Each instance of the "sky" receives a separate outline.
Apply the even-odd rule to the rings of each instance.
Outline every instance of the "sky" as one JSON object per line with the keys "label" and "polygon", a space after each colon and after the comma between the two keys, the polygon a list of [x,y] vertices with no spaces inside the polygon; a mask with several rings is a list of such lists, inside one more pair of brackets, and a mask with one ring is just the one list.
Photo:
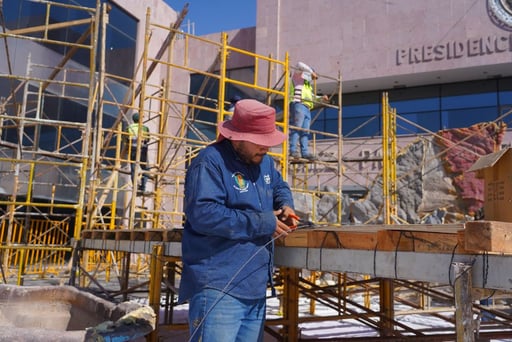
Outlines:
{"label": "sky", "polygon": [[[200,35],[219,32],[223,32],[235,29],[256,26],[256,0],[165,0],[176,12],[180,13],[186,3],[188,3],[188,13],[184,19],[182,27],[184,31]],[[190,26],[190,30],[186,29]]]}

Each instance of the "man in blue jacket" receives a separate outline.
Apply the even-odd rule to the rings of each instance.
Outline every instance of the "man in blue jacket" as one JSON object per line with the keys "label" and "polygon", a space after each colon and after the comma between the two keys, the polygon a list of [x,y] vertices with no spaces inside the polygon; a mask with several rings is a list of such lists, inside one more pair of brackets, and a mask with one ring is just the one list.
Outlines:
{"label": "man in blue jacket", "polygon": [[245,99],[237,102],[232,119],[219,123],[218,127],[220,134],[216,142],[203,149],[190,165],[185,182],[184,210],[186,218],[182,240],[183,269],[179,293],[180,302],[189,301],[189,319],[190,341],[214,341],[223,342],[236,341],[262,341],[266,306],[266,290],[271,281],[273,266],[273,238],[286,236],[297,223],[290,188],[276,169],[274,160],[267,154],[270,147],[281,144],[287,137],[275,127],[275,109],[255,100]]}

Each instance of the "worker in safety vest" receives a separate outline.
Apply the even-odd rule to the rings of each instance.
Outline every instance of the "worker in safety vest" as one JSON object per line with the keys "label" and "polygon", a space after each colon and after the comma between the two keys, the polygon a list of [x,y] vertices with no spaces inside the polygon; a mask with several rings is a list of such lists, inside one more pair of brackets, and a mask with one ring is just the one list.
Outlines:
{"label": "worker in safety vest", "polygon": [[[327,95],[321,96],[314,95],[313,80],[317,79],[317,75],[311,67],[302,62],[298,62],[297,69],[292,75],[290,89],[290,105],[289,109],[290,117],[290,125],[303,129],[301,130],[291,128],[289,142],[290,156],[293,158],[303,158],[311,160],[315,160],[316,156],[310,152],[308,144],[309,140],[309,131],[311,123],[311,111],[317,101],[328,101]],[[300,153],[296,150],[300,144]]]}
{"label": "worker in safety vest", "polygon": [[140,141],[141,145],[140,150],[140,156],[139,163],[141,171],[141,181],[138,187],[138,192],[145,192],[146,184],[148,176],[146,171],[150,168],[147,161],[148,157],[149,128],[143,124],[139,124],[139,113],[134,113],[132,117],[133,123],[128,126],[126,130],[128,133],[128,140],[127,144],[130,161],[132,181],[134,187],[137,183],[135,177],[137,147],[139,132],[142,134]]}

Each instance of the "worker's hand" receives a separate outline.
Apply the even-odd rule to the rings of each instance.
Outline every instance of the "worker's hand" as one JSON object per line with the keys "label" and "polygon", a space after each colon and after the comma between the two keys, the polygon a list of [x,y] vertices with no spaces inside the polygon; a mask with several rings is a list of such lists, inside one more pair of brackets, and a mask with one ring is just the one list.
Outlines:
{"label": "worker's hand", "polygon": [[285,237],[291,232],[296,229],[299,219],[295,213],[293,209],[287,206],[285,206],[280,209],[273,212],[277,218],[276,230],[273,237],[278,237],[280,236]]}
{"label": "worker's hand", "polygon": [[329,97],[327,95],[323,95],[322,98],[323,101],[325,102],[329,102]]}

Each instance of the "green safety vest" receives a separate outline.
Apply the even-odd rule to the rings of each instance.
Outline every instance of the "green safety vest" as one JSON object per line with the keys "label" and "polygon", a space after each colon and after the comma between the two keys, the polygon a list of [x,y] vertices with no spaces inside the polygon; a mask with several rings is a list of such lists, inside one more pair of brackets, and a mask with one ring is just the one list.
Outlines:
{"label": "green safety vest", "polygon": [[295,91],[301,91],[300,98],[300,102],[307,106],[311,110],[314,106],[313,100],[317,97],[313,94],[313,88],[311,83],[305,80],[304,81],[303,86],[298,89],[296,89],[293,81],[292,79],[290,90],[290,97],[292,102],[295,101],[295,103],[299,94],[296,94]]}
{"label": "green safety vest", "polygon": [[[130,140],[132,145],[136,145],[137,143],[138,134],[139,130],[139,124],[137,123],[131,123],[127,128],[127,130],[130,136]],[[147,143],[149,139],[149,129],[147,126],[143,125],[141,127],[142,131],[142,135],[141,140],[143,144],[147,144]]]}

